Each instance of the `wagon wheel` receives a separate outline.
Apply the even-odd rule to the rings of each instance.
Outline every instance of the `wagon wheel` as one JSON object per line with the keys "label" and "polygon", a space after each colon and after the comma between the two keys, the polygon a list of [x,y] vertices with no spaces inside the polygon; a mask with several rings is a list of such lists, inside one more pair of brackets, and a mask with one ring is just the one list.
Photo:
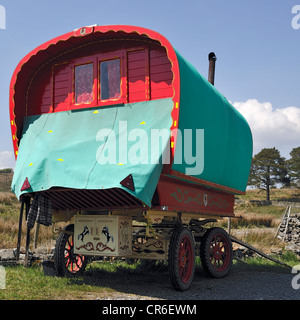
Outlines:
{"label": "wagon wheel", "polygon": [[195,256],[194,249],[195,245],[193,236],[188,228],[184,227],[179,228],[174,230],[170,241],[168,257],[168,268],[169,272],[170,280],[175,290],[182,291],[189,289],[191,285],[193,279],[195,266]]}
{"label": "wagon wheel", "polygon": [[54,257],[55,268],[58,275],[61,276],[72,276],[79,275],[83,273],[86,267],[87,263],[87,258],[82,255],[74,254],[74,235],[73,237],[74,229],[74,225],[70,224],[63,229],[69,233],[62,232],[58,237],[56,243]]}
{"label": "wagon wheel", "polygon": [[217,227],[215,227],[208,230],[204,235],[201,241],[200,250],[200,256],[203,268],[209,275],[216,278],[220,278],[226,276],[231,269],[233,256],[232,245],[230,237],[224,229]]}

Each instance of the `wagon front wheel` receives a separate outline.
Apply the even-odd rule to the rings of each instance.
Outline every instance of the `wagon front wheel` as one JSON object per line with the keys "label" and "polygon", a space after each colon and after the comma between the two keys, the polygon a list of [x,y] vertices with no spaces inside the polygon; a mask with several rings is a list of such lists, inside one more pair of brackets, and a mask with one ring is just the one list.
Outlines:
{"label": "wagon front wheel", "polygon": [[175,290],[182,291],[189,289],[191,285],[193,279],[195,266],[195,255],[194,251],[195,245],[193,236],[188,228],[184,227],[179,228],[174,230],[170,241],[168,259],[168,268],[169,272],[170,280]]}
{"label": "wagon front wheel", "polygon": [[216,278],[220,278],[226,276],[229,272],[231,268],[232,264],[233,255],[232,246],[231,240],[227,232],[223,229],[218,227],[213,227],[215,228],[208,229],[204,235],[201,241],[200,248],[200,256],[202,265],[204,270],[211,276]]}
{"label": "wagon front wheel", "polygon": [[74,225],[70,223],[58,237],[56,243],[55,249],[54,258],[55,267],[57,275],[62,276],[70,276],[81,275],[84,271],[86,267],[87,263],[87,259],[85,256],[76,254],[74,252]]}

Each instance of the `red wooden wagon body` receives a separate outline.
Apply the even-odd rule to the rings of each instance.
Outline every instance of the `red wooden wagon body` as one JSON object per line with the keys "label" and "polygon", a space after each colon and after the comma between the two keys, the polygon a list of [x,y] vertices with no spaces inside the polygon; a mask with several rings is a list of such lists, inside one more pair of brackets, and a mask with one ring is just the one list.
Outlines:
{"label": "red wooden wagon body", "polygon": [[[202,260],[206,270],[216,277],[226,275],[231,265],[232,253],[230,239],[222,229],[203,229],[204,223],[223,217],[233,217],[234,194],[244,194],[251,160],[252,146],[251,133],[246,122],[219,92],[196,71],[172,46],[166,38],[156,32],[144,28],[128,26],[91,26],[78,29],[44,43],[21,60],[12,77],[10,89],[10,114],[12,135],[17,164],[12,188],[21,201],[29,207],[31,202],[45,200],[54,216],[67,220],[79,212],[75,217],[75,230],[72,224],[58,237],[55,262],[58,273],[78,273],[83,270],[86,262],[85,256],[94,255],[122,256],[139,258],[168,260],[171,280],[176,289],[185,290],[191,285],[194,269],[195,243],[201,243]],[[100,159],[105,153],[94,148],[94,142],[100,139],[99,130],[93,140],[89,134],[98,126],[103,129],[104,124],[112,123],[111,130],[125,121],[132,130],[140,130],[150,124],[147,133],[154,129],[168,129],[168,136],[156,163],[141,165],[144,159],[141,155],[142,145],[135,155],[140,161],[135,164],[125,162],[109,163],[101,166]],[[178,162],[175,157],[185,148],[191,147],[190,157],[197,152],[200,143],[206,155],[197,159],[202,162],[196,173],[189,159],[182,154]],[[119,142],[118,157],[122,157],[125,151],[137,146],[125,149],[121,142],[124,135],[120,125],[113,141]],[[190,143],[181,135],[185,129],[196,130],[201,142],[195,139]],[[75,245],[68,248],[68,238],[74,236]],[[143,227],[134,225],[132,221],[144,223]]]}

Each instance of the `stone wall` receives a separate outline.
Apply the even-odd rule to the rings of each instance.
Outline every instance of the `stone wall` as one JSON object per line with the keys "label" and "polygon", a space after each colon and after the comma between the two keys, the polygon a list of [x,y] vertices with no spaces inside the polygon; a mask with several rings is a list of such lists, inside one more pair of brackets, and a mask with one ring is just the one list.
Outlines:
{"label": "stone wall", "polygon": [[298,254],[300,254],[300,213],[296,213],[288,215],[288,213],[284,216],[279,227],[277,235],[278,238],[287,243],[286,249],[294,252]]}
{"label": "stone wall", "polygon": [[[54,248],[50,248],[40,247],[33,252],[29,249],[28,261],[29,259],[29,265],[30,265],[35,262],[39,262],[44,261],[53,260],[54,250]],[[17,248],[12,248],[14,249],[0,249],[0,265],[7,265],[17,263],[16,256]],[[25,250],[22,246],[20,252],[20,258],[19,263],[23,264],[25,259]]]}

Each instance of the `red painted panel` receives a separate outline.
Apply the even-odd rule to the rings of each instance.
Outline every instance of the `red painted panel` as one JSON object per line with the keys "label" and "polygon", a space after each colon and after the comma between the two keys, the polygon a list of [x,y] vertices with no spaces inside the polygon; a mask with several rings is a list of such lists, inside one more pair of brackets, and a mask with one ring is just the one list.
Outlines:
{"label": "red painted panel", "polygon": [[64,73],[62,73],[56,72],[55,76],[55,80],[57,83],[62,82],[64,83],[68,74],[68,72]]}
{"label": "red painted panel", "polygon": [[[174,92],[172,86],[173,75],[170,62],[167,56],[165,49],[162,48],[158,49],[147,48],[143,49],[139,48],[134,51],[127,47],[127,57],[127,102],[137,102],[152,99],[157,99],[173,97]],[[28,115],[61,111],[81,107],[76,105],[70,105],[72,98],[72,77],[70,73],[72,69],[70,66],[71,61],[65,61],[63,62],[54,64],[36,75],[33,80],[31,85],[31,89],[29,97],[28,110]],[[89,59],[88,54],[83,59]]]}
{"label": "red painted panel", "polygon": [[163,50],[160,48],[154,48],[156,49],[152,49],[150,52],[150,59],[152,59],[158,57],[162,57],[166,56],[166,54],[165,50]]}
{"label": "red painted panel", "polygon": [[[56,77],[55,80],[55,86],[56,90],[61,89],[69,88],[69,84],[67,80],[66,79],[63,81],[57,81]],[[56,96],[56,93],[55,94]]]}
{"label": "red painted panel", "polygon": [[155,90],[152,89],[151,92],[151,99],[157,99],[173,97],[174,92],[173,91],[172,87],[168,87],[166,88],[162,88]]}
{"label": "red painted panel", "polygon": [[158,73],[171,72],[171,67],[169,63],[165,64],[157,65],[151,65],[150,70],[150,71],[152,75]]}
{"label": "red painted panel", "polygon": [[136,51],[129,51],[128,54],[128,62],[130,63],[136,61],[140,61],[138,60],[144,61],[145,59],[145,50],[138,50]]}
{"label": "red painted panel", "polygon": [[53,100],[54,112],[57,111],[67,110],[68,109],[68,105],[69,83],[69,63],[59,65],[55,65],[53,69]]}
{"label": "red painted panel", "polygon": [[[163,48],[157,49],[150,49],[148,55],[148,48],[143,49],[139,48],[133,52],[131,48],[127,48],[127,83],[127,102],[137,102],[152,99],[159,99],[169,97],[173,97],[173,90],[172,85],[173,75],[170,62]],[[35,114],[61,111],[79,107],[70,105],[72,98],[72,78],[69,72],[73,69],[69,67],[71,62],[67,61],[53,65],[51,70],[47,67],[47,72],[43,71],[35,77],[32,83],[32,92],[37,92],[30,95],[31,99],[28,110],[30,114]],[[42,82],[45,90],[41,91],[41,84]],[[88,53],[83,59],[88,59]],[[150,56],[150,61],[147,60]]]}
{"label": "red painted panel", "polygon": [[147,68],[148,62],[146,58],[146,54],[145,50],[139,50],[135,51],[131,51],[127,53],[128,65],[127,73],[128,81],[128,102],[135,102],[147,100]]}
{"label": "red painted panel", "polygon": [[139,81],[133,84],[131,84],[131,86],[130,93],[143,92],[145,93],[145,82],[141,81]]}
{"label": "red painted panel", "polygon": [[51,74],[50,69],[47,69],[47,72],[37,74],[33,79],[28,89],[28,95],[26,115],[35,115],[40,113],[41,107],[44,110],[49,109],[51,102],[51,89],[50,84]]}
{"label": "red painted panel", "polygon": [[43,99],[50,99],[51,97],[51,89],[46,87],[48,87],[47,85],[44,90]]}
{"label": "red painted panel", "polygon": [[151,65],[151,66],[155,66],[159,65],[168,64],[170,65],[170,61],[168,59],[166,55],[161,55],[163,56],[151,57],[150,55]]}
{"label": "red painted panel", "polygon": [[146,92],[144,90],[143,92],[139,92],[131,93],[130,96],[130,102],[138,102],[147,100]]}
{"label": "red painted panel", "polygon": [[128,82],[129,82],[131,86],[145,84],[145,81],[146,75],[140,76],[142,75],[128,78]]}
{"label": "red painted panel", "polygon": [[165,91],[172,92],[171,80],[170,80],[167,82],[164,81],[156,82],[151,81],[151,90],[152,94],[155,90],[161,90],[163,95]]}
{"label": "red painted panel", "polygon": [[[144,66],[143,68],[142,68],[130,70],[129,68],[128,73],[128,78],[130,79],[130,83],[132,78],[141,77],[139,78],[144,80],[145,83],[146,70],[145,72],[145,65]],[[145,60],[144,63],[145,64]]]}
{"label": "red painted panel", "polygon": [[[156,83],[164,82],[168,84],[169,85],[171,85],[173,77],[172,72],[163,72],[165,73],[161,73],[151,74],[151,83],[155,86]],[[155,87],[153,88],[155,89]]]}
{"label": "red painted panel", "polygon": [[151,99],[158,99],[162,98],[173,97],[173,93],[172,82],[173,78],[172,67],[165,50],[162,48],[158,49],[152,50],[150,52],[150,81]]}
{"label": "red painted panel", "polygon": [[159,199],[159,204],[168,211],[173,211],[195,213],[210,214],[224,216],[234,216],[234,194],[224,192],[203,186],[168,177],[169,176],[161,175],[157,188]]}
{"label": "red painted panel", "polygon": [[131,71],[137,69],[143,70],[146,71],[145,68],[145,57],[144,55],[142,60],[132,61],[130,61],[128,65],[128,70]]}

